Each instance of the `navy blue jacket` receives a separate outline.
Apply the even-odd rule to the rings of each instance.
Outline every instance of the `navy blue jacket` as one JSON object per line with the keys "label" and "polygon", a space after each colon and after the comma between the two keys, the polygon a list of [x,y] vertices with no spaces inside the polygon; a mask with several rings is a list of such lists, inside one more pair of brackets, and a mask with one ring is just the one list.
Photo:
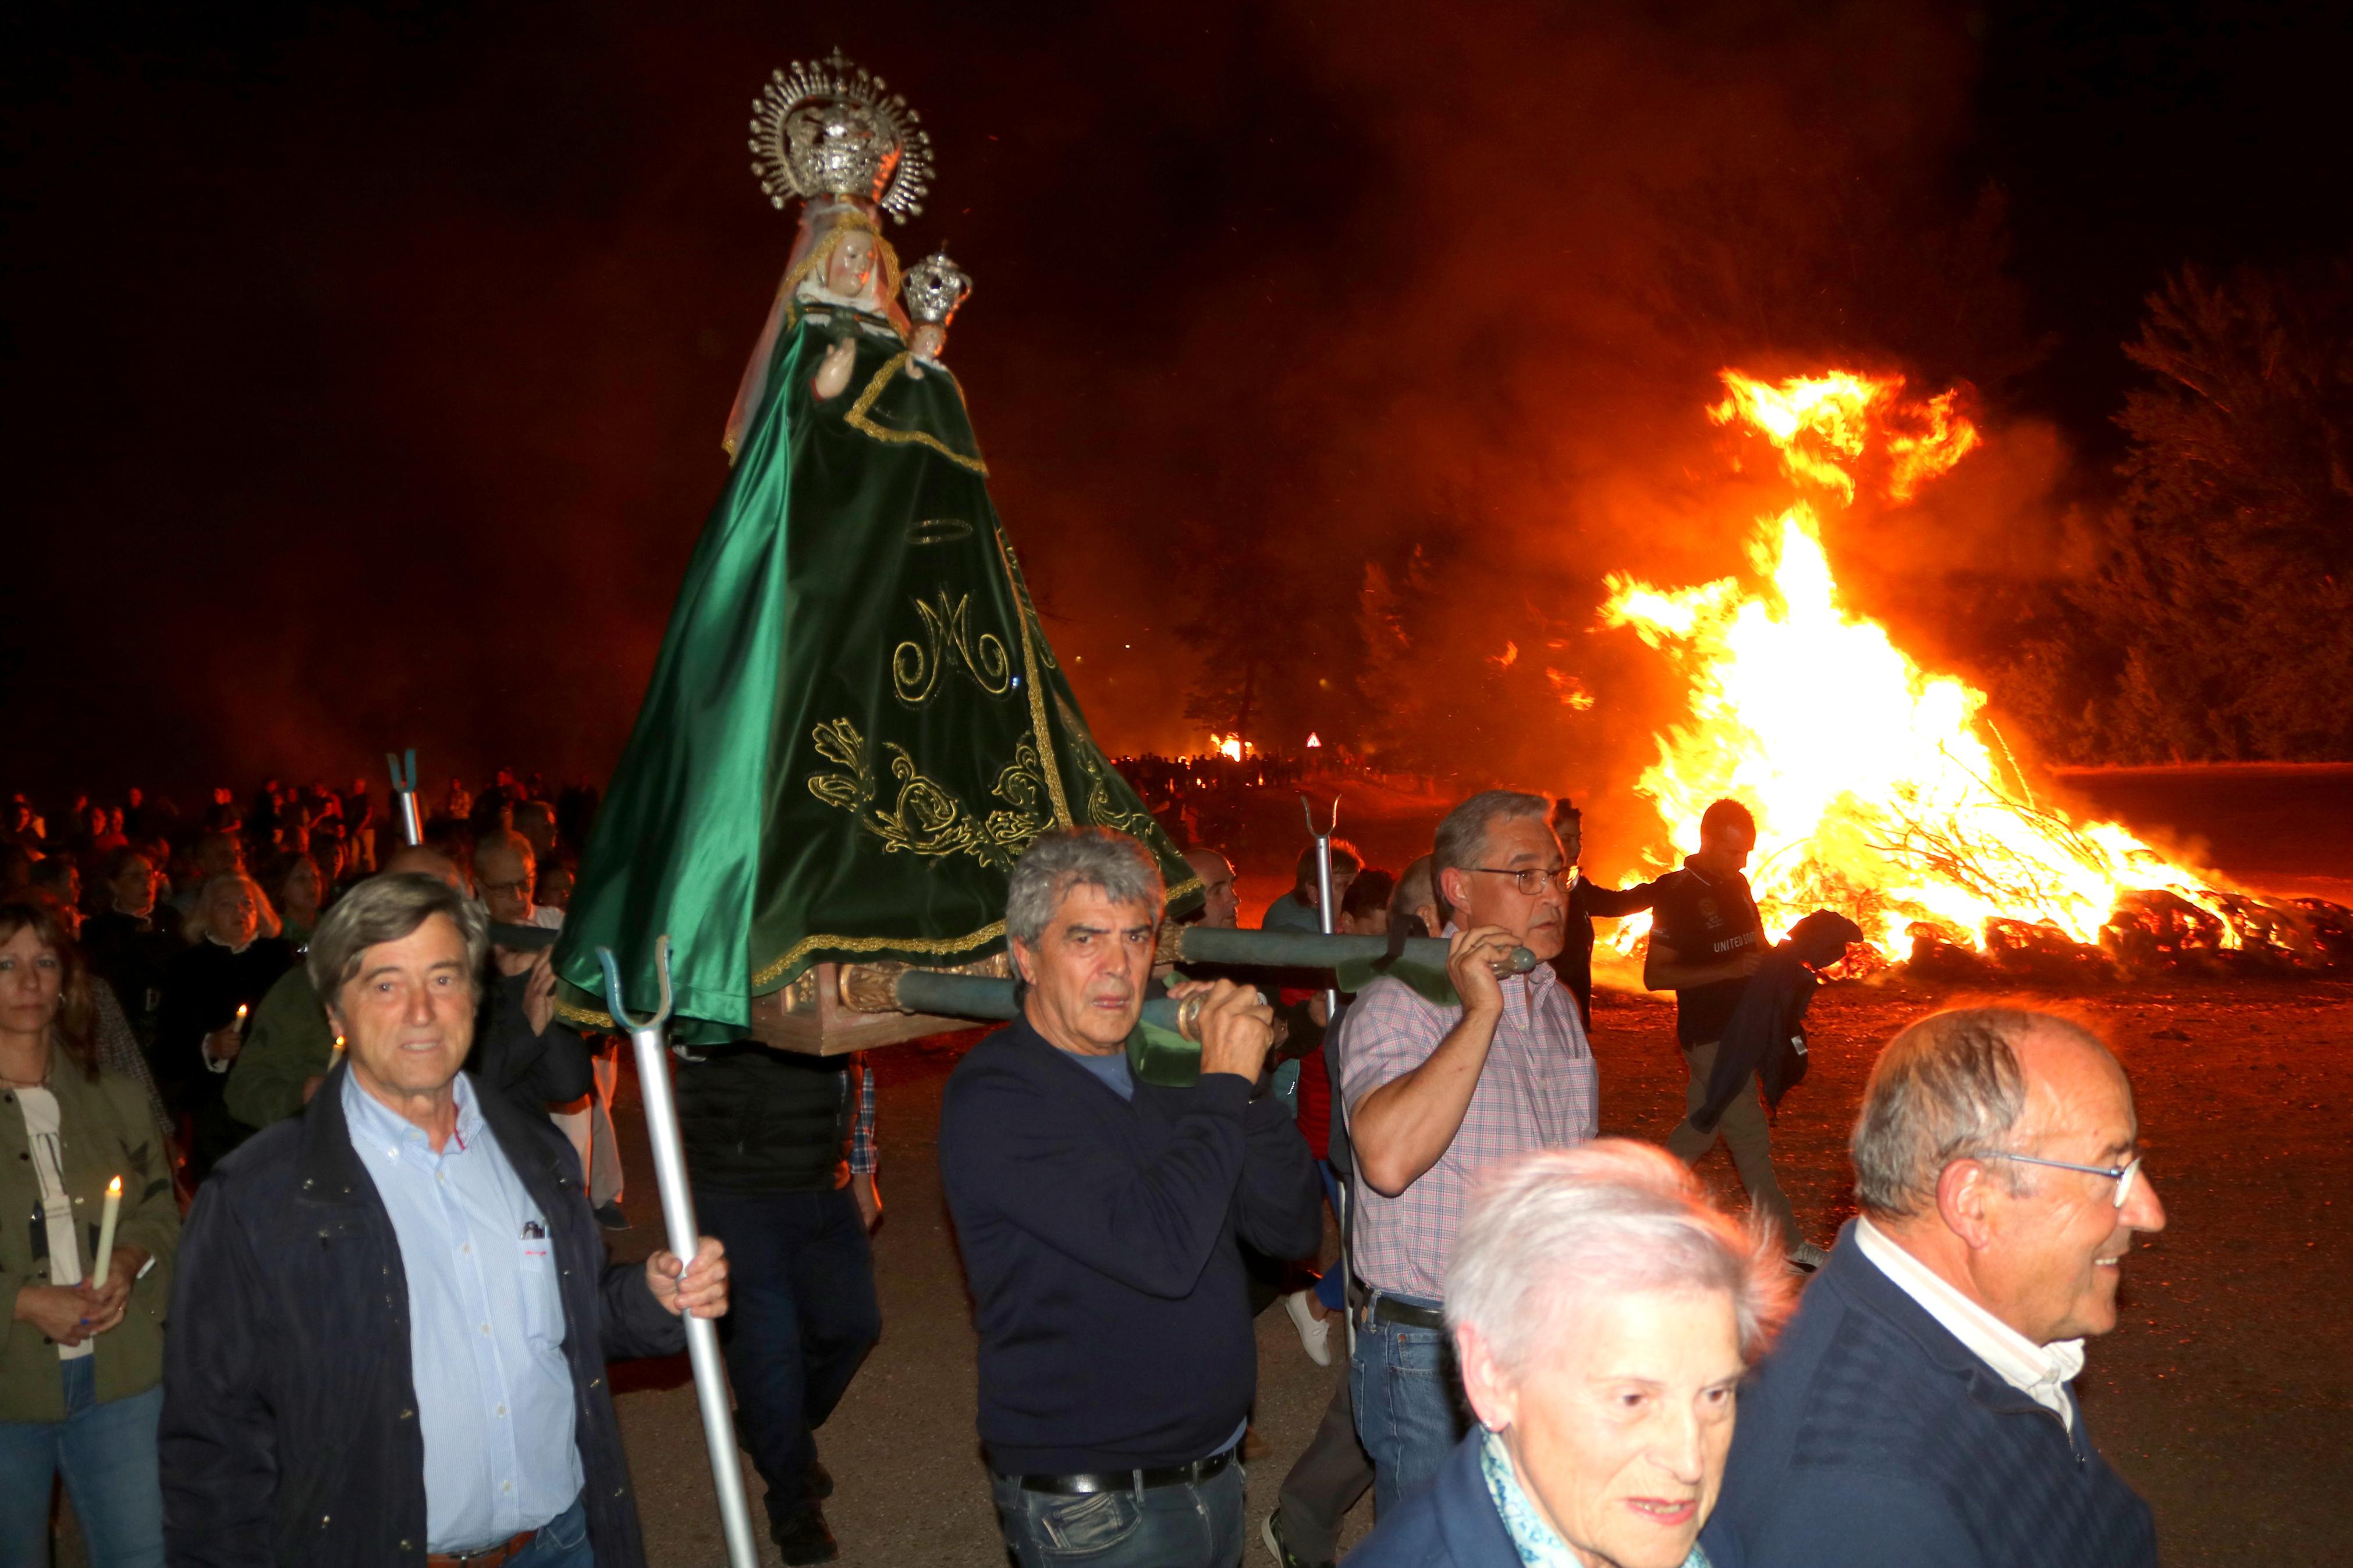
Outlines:
{"label": "navy blue jacket", "polygon": [[1482,1468],[1482,1433],[1475,1426],[1446,1459],[1429,1487],[1408,1497],[1346,1559],[1346,1568],[1520,1568],[1521,1561],[1487,1488]]}
{"label": "navy blue jacket", "polygon": [[1257,1355],[1247,1279],[1236,1236],[1274,1258],[1309,1256],[1322,1241],[1321,1184],[1303,1138],[1279,1100],[1250,1099],[1251,1085],[1232,1074],[1208,1075],[1190,1089],[1136,1083],[1128,1101],[1021,1019],[983,1040],[958,1064],[944,1089],[938,1137],[943,1184],[973,1293],[979,1342],[979,1433],[997,1473],[1097,1473],[1187,1463],[1217,1453],[1237,1435],[1254,1395]]}
{"label": "navy blue jacket", "polygon": [[1859,1251],[1851,1221],[1774,1352],[1742,1392],[1725,1485],[1701,1541],[1715,1562],[1761,1568],[2139,1568],[2158,1562],[2152,1513],[2093,1447],[2079,1404],[2072,1436],[2057,1416],[1999,1378]]}

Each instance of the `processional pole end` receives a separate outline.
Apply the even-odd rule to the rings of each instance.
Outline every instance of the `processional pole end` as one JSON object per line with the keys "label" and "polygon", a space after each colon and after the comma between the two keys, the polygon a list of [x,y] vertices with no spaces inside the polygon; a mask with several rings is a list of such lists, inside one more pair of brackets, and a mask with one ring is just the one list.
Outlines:
{"label": "processional pole end", "polygon": [[1337,815],[1340,804],[1340,796],[1335,795],[1333,800],[1326,826],[1319,830],[1316,825],[1311,798],[1305,791],[1299,791],[1299,796],[1308,834],[1311,838],[1324,839],[1336,835]]}
{"label": "processional pole end", "polygon": [[604,974],[609,1014],[617,1026],[630,1032],[659,1031],[672,1015],[673,998],[670,960],[670,938],[666,934],[656,938],[654,952],[659,991],[659,1008],[649,1018],[640,1021],[630,1017],[626,1008],[617,963],[610,948],[599,945],[596,952]]}
{"label": "processional pole end", "polygon": [[417,771],[416,750],[412,746],[403,753],[385,752],[395,807],[398,814],[405,842],[410,847],[422,846],[422,817],[417,800]]}

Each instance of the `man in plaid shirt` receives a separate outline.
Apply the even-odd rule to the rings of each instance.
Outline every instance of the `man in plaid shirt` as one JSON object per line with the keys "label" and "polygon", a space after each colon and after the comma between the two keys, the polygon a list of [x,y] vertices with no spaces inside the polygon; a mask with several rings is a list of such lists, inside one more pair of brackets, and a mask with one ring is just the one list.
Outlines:
{"label": "man in plaid shirt", "polygon": [[[1375,1465],[1377,1505],[1383,1516],[1433,1477],[1468,1422],[1441,1309],[1444,1274],[1474,1177],[1482,1167],[1528,1151],[1573,1145],[1597,1136],[1596,1068],[1574,1000],[1546,963],[1564,943],[1569,867],[1547,819],[1550,803],[1540,795],[1490,790],[1463,802],[1440,825],[1433,851],[1438,889],[1451,916],[1448,972],[1461,1005],[1438,1006],[1394,978],[1378,978],[1357,994],[1341,1040],[1343,1093],[1358,1173],[1354,1266],[1368,1290],[1354,1352],[1350,1378],[1359,1435]],[[1493,967],[1523,945],[1539,961],[1528,974],[1498,979]]]}

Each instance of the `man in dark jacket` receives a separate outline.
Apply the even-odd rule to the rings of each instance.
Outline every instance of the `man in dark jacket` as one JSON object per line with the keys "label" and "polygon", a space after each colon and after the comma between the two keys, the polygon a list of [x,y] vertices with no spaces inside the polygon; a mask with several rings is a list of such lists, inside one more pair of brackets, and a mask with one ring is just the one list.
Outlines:
{"label": "man in dark jacket", "polygon": [[697,1052],[676,1071],[678,1100],[700,1223],[727,1247],[734,1305],[722,1335],[744,1445],[764,1481],[771,1536],[786,1564],[817,1564],[839,1555],[821,1504],[834,1483],[818,1457],[814,1435],[841,1401],[881,1330],[869,1234],[881,1212],[876,1190],[872,1078],[859,1058],[788,1054],[749,1041]]}
{"label": "man in dark jacket", "polygon": [[107,909],[84,923],[79,938],[91,972],[112,986],[142,1050],[153,1050],[164,972],[185,942],[174,921],[156,921],[157,868],[145,855],[128,847],[113,851],[104,864]]}
{"label": "man in dark jacket", "polygon": [[313,936],[307,963],[348,1049],[301,1116],[266,1129],[218,1166],[198,1199],[182,1244],[168,1338],[160,1438],[167,1545],[174,1564],[434,1567],[459,1559],[477,1568],[637,1568],[645,1559],[605,1370],[606,1357],[673,1353],[683,1345],[681,1310],[712,1318],[725,1311],[726,1269],[717,1243],[704,1239],[691,1268],[661,1251],[642,1265],[607,1265],[569,1143],[549,1121],[476,1086],[460,1070],[470,1045],[488,929],[479,909],[433,877],[378,877],[335,904]]}
{"label": "man in dark jacket", "polygon": [[942,1178],[972,1288],[979,1338],[979,1425],[1004,1540],[1021,1568],[1082,1552],[1098,1568],[1232,1568],[1244,1549],[1242,1482],[1235,1459],[1255,1390],[1256,1349],[1239,1237],[1272,1257],[1303,1257],[1321,1240],[1321,1186],[1303,1140],[1279,1102],[1251,1096],[1271,1039],[1271,1012],[1253,993],[1229,981],[1179,984],[1169,994],[1198,1009],[1200,1075],[1189,1088],[1144,1082],[1131,1070],[1125,1045],[1139,1018],[1165,899],[1154,859],[1132,838],[1097,827],[1041,835],[1012,872],[1006,925],[1026,992],[1020,1017],[974,1049],[950,1077],[939,1131]]}
{"label": "man in dark jacket", "polygon": [[[1591,1029],[1592,954],[1596,939],[1595,918],[1620,919],[1652,908],[1657,884],[1645,882],[1625,889],[1604,889],[1580,874],[1571,889],[1565,915],[1562,950],[1547,963],[1577,1000],[1582,1020]],[[1571,868],[1578,867],[1581,854],[1581,811],[1564,798],[1554,803],[1550,821],[1562,847],[1564,859]]]}
{"label": "man in dark jacket", "polygon": [[2077,1023],[2019,1007],[1994,1005],[1933,1014],[1895,1037],[1873,1068],[1852,1143],[1861,1217],[1850,1223],[1776,1349],[1743,1391],[1721,1497],[1701,1541],[1715,1562],[1788,1568],[2152,1568],[2158,1560],[2151,1512],[2094,1448],[2072,1384],[2084,1366],[2084,1340],[2116,1328],[2120,1267],[2139,1233],[2163,1229],[2166,1212],[2141,1168],[2131,1086],[2108,1049]]}
{"label": "man in dark jacket", "polygon": [[1691,1118],[1704,1107],[1720,1043],[1767,950],[1761,920],[1743,871],[1757,837],[1753,816],[1741,803],[1725,798],[1713,803],[1702,816],[1700,849],[1680,868],[1651,885],[1656,899],[1643,974],[1646,988],[1677,993],[1677,1035],[1689,1070],[1685,1117],[1663,1142],[1686,1165],[1697,1163],[1721,1136],[1755,1210],[1776,1224],[1793,1264],[1808,1271],[1819,1268],[1827,1255],[1804,1237],[1772,1164],[1769,1127],[1751,1078],[1724,1110],[1720,1121],[1701,1131]]}

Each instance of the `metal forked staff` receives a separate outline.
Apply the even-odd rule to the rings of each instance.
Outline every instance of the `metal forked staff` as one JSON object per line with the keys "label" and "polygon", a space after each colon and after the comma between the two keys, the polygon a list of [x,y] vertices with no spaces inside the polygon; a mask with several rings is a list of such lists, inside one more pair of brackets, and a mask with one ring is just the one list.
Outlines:
{"label": "metal forked staff", "polygon": [[405,754],[405,771],[402,755],[387,752],[386,759],[390,774],[394,806],[398,816],[405,844],[410,847],[422,846],[421,816],[417,798],[417,764],[415,748],[408,748]]}
{"label": "metal forked staff", "polygon": [[[648,1130],[670,1250],[691,1262],[698,1247],[698,1233],[670,1074],[664,1028],[672,1008],[669,936],[658,937],[654,952],[660,999],[655,1015],[640,1022],[626,1012],[617,964],[609,947],[596,949],[606,981],[607,1000],[614,1024],[628,1032],[634,1047]],[[683,1314],[689,1351],[731,1568],[756,1568],[758,1556],[746,1500],[725,1373],[714,1321]]]}
{"label": "metal forked staff", "polygon": [[[1303,813],[1316,851],[1319,899],[1319,917],[1324,935],[1335,934],[1336,923],[1334,898],[1332,840],[1336,832],[1339,798],[1335,794],[1325,830],[1318,834],[1309,796],[1300,792]],[[1344,1281],[1349,1279],[1352,1267],[1350,1217],[1353,1194],[1353,1185],[1342,1184],[1335,1216],[1341,1242],[1340,1255],[1335,1266],[1342,1269]],[[1345,1108],[1336,1076],[1329,1085],[1332,1120],[1343,1137],[1348,1136]],[[1339,1020],[1339,996],[1335,986],[1324,990],[1326,1030],[1336,1027]],[[1348,1352],[1353,1358],[1356,1345],[1356,1324],[1353,1312],[1345,1312]]]}

